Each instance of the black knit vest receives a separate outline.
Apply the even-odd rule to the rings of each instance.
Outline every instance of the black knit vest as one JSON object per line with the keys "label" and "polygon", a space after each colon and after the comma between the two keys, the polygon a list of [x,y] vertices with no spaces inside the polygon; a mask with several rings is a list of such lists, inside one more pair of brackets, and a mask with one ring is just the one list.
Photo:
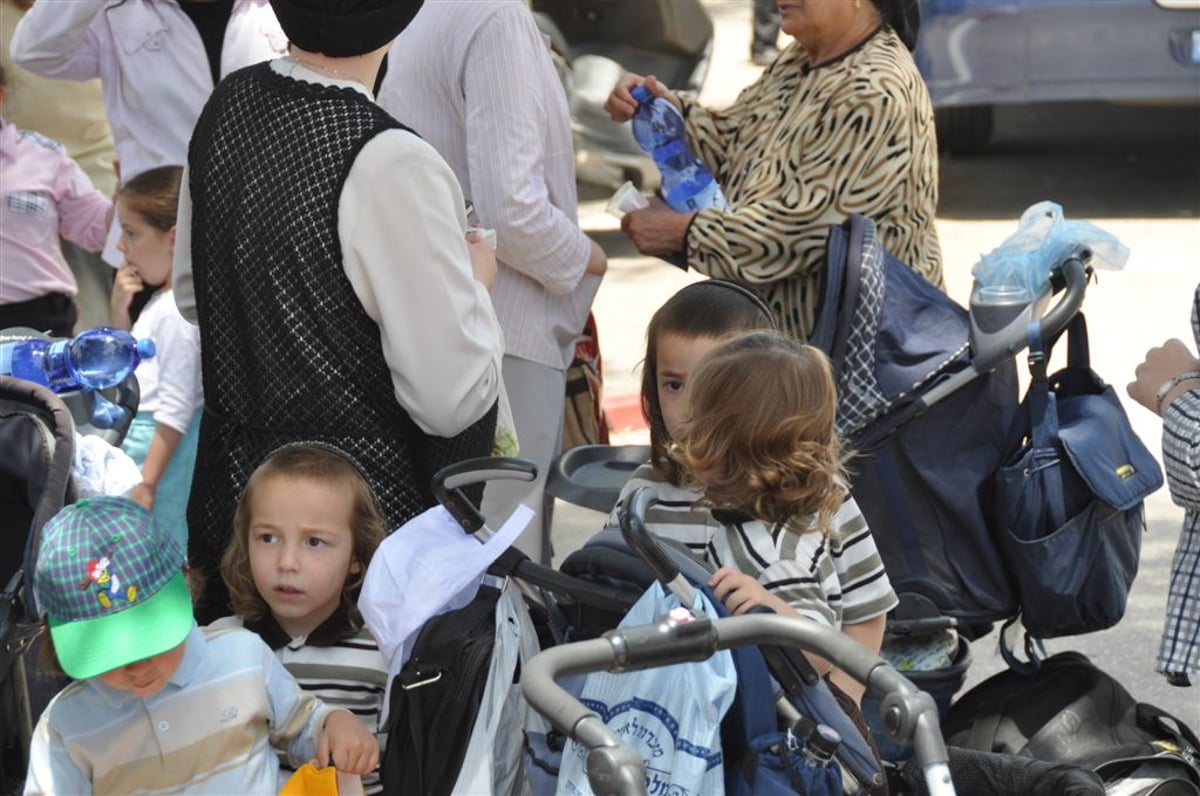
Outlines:
{"label": "black knit vest", "polygon": [[[377,325],[365,312],[344,272],[337,206],[349,171],[361,148],[381,131],[403,127],[357,91],[299,81],[276,73],[265,63],[236,72],[218,86],[199,119],[189,149],[190,190],[193,201],[192,260],[201,335],[205,408],[189,511],[192,562],[208,570],[229,539],[235,502],[252,470],[278,445],[299,440],[322,440],[347,451],[366,472],[390,529],[432,505],[430,478],[440,465],[489,453],[496,410],[454,439],[427,438],[396,400]],[[388,175],[398,191],[406,189],[401,175]],[[394,252],[397,268],[404,268],[404,252]]]}

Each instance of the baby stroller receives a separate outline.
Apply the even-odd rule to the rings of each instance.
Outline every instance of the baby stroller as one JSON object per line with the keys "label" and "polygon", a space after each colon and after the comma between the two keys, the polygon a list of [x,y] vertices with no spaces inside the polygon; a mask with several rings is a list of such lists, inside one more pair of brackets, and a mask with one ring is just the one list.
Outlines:
{"label": "baby stroller", "polygon": [[[551,651],[562,646],[562,640],[592,635],[603,622],[579,622],[577,618],[596,612],[612,614],[632,605],[643,589],[629,586],[629,561],[640,562],[646,579],[670,582],[697,565],[685,551],[660,547],[645,533],[641,515],[648,501],[634,500],[624,532],[633,542],[623,550],[625,564],[600,568],[595,577],[564,574],[529,562],[519,552],[507,553],[489,568],[501,581],[478,580],[465,600],[451,601],[418,631],[407,662],[393,677],[388,719],[389,743],[382,770],[385,789],[389,793],[512,792],[528,787],[534,794],[552,792],[557,771],[547,725],[513,689],[514,673],[529,670],[539,645]],[[532,478],[533,467],[519,460],[485,459],[458,463],[436,475],[434,490],[456,530],[490,535],[473,503],[461,491],[466,485],[496,477]],[[936,708],[928,697],[906,683],[897,707],[888,702],[890,719],[906,739],[915,732],[939,745]],[[747,677],[766,705],[737,714],[770,727],[753,734],[787,739],[777,728],[776,709],[780,697],[774,689],[763,690],[767,670],[760,657],[761,677]],[[826,793],[866,793],[872,783],[869,768],[845,754],[838,756],[839,785]],[[772,669],[783,688],[808,688],[803,659],[778,662],[781,653],[773,651]],[[797,727],[797,706],[820,710],[835,723],[837,707],[809,698],[793,700],[786,722]],[[689,637],[675,640],[674,661],[709,655]],[[609,557],[617,551],[611,539],[602,534],[588,545]],[[760,638],[745,637],[740,641],[785,645],[777,630]],[[893,674],[874,675],[887,690],[903,680]],[[755,751],[779,760],[778,742]],[[1024,787],[983,793],[1049,793]],[[867,755],[863,744],[844,743],[844,751]],[[855,730],[843,716],[840,732],[849,740]],[[380,635],[372,610],[363,609],[370,628]],[[578,737],[548,713],[559,732]],[[787,681],[788,665],[798,673],[794,682]],[[407,560],[418,571],[430,562]],[[525,743],[524,770],[516,756]],[[407,525],[388,539],[415,531]],[[705,581],[708,573],[702,570],[690,582]],[[392,646],[387,638],[379,638],[382,650]],[[386,560],[377,553],[370,568]],[[1011,777],[1013,766],[1007,763],[1002,769]],[[841,775],[844,763],[854,776]],[[808,793],[790,786],[786,792]]]}
{"label": "baby stroller", "polygon": [[[633,590],[577,580],[535,563],[510,543],[529,517],[521,509],[497,531],[487,527],[469,492],[483,482],[495,479],[533,480],[537,467],[520,459],[488,458],[463,461],[443,468],[434,476],[432,490],[440,505],[395,531],[381,546],[368,569],[360,602],[366,622],[391,663],[391,682],[385,728],[390,738],[380,769],[386,793],[516,793],[526,789],[526,737],[544,737],[549,726],[532,714],[515,689],[515,674],[543,644],[550,645],[567,633],[558,604],[587,604],[597,609],[632,605],[639,595]],[[421,592],[421,604],[397,608],[392,594]],[[430,550],[423,539],[435,536],[441,540]]]}
{"label": "baby stroller", "polygon": [[870,524],[891,581],[902,602],[891,623],[898,632],[952,624],[971,637],[1014,615],[1020,607],[993,541],[980,495],[1000,462],[1018,404],[1014,355],[1026,347],[1026,324],[1040,318],[1044,337],[1052,340],[1077,313],[1084,297],[1088,272],[1082,260],[1070,259],[1062,265],[1063,296],[1049,312],[1050,289],[1031,301],[965,310],[884,251],[871,220],[856,215],[831,231],[822,301],[810,342],[830,356],[839,390],[838,430],[856,457],[851,463],[853,492]]}
{"label": "baby stroller", "polygon": [[[0,763],[0,794],[19,789],[27,767],[27,756],[32,729],[43,709],[62,684],[40,673],[31,636],[31,626],[41,617],[28,573],[33,571],[42,526],[63,506],[77,499],[71,471],[75,447],[74,432],[98,435],[112,444],[119,444],[136,412],[139,393],[136,379],[131,375],[108,397],[124,410],[115,426],[101,429],[91,422],[96,396],[85,393],[58,395],[32,382],[0,376],[0,449],[6,453],[0,460],[0,527],[8,543],[0,546]],[[0,343],[45,336],[26,328],[0,331]]]}
{"label": "baby stroller", "polygon": [[[534,793],[552,792],[561,750],[547,724],[506,693],[514,675],[539,649],[610,630],[656,578],[655,569],[627,546],[603,535],[589,546],[606,563],[584,578],[534,564],[515,548],[507,548],[488,568],[491,576],[481,579],[474,571],[473,551],[442,553],[455,542],[451,537],[433,553],[414,552],[411,542],[419,527],[409,524],[394,533],[371,561],[361,602],[367,623],[390,658],[397,636],[411,631],[411,621],[401,627],[391,621],[405,611],[392,606],[387,614],[376,610],[376,595],[418,591],[432,593],[424,584],[444,584],[453,578],[437,571],[450,567],[472,587],[461,591],[457,580],[447,590],[456,594],[419,629],[403,663],[393,659],[393,676],[386,727],[390,738],[381,773],[387,792],[508,792],[519,779],[528,779]],[[855,778],[879,788],[884,780],[865,740],[848,720],[806,662],[776,651],[767,660],[791,695],[807,694],[797,705],[817,707],[848,741],[839,755]],[[487,538],[492,535],[462,488],[492,478],[533,478],[533,466],[519,460],[483,459],[466,461],[444,469],[435,476],[433,489],[457,533],[465,531]],[[681,548],[673,552],[694,582],[704,583],[709,575]],[[522,776],[509,738],[524,738],[525,771]],[[669,561],[654,546],[643,545],[639,551],[659,562]],[[402,567],[406,572],[381,588],[383,573]],[[766,693],[765,707],[774,728],[775,693]],[[757,665],[766,680],[767,664],[760,659]],[[789,702],[791,722],[801,718]],[[509,522],[495,534],[508,534]]]}
{"label": "baby stroller", "polygon": [[[734,657],[739,678],[737,697],[723,728],[727,793],[798,793],[813,796],[869,792],[953,794],[955,782],[972,794],[1100,794],[1098,778],[1085,770],[1006,755],[978,753],[944,747],[938,724],[938,710],[933,700],[883,661],[836,632],[806,620],[777,616],[768,611],[733,618],[718,608],[719,616],[679,618],[674,612],[651,625],[618,628],[596,639],[561,645],[544,651],[526,665],[521,685],[533,708],[588,751],[587,776],[595,793],[646,793],[648,779],[639,754],[621,742],[628,722],[602,721],[591,704],[585,705],[555,685],[557,676],[603,671],[629,673],[685,661],[699,661],[724,648],[753,654]],[[884,696],[884,721],[893,736],[916,743],[917,761],[894,773],[887,788],[865,776],[862,756],[871,754],[837,704],[822,704],[823,686],[803,658],[782,652],[787,647],[815,652]],[[653,499],[647,490],[633,492],[621,514],[621,533],[662,584],[668,584],[686,606],[697,578],[686,551],[654,537],[645,529],[644,516]],[[814,773],[812,762],[797,762],[818,735],[804,735],[817,723],[825,734],[828,720],[843,744],[826,765],[842,769],[835,778]],[[757,660],[759,648],[782,689],[774,694],[762,684],[776,682]],[[585,559],[594,559],[587,547],[610,545],[602,534],[577,552]],[[790,672],[804,682],[787,684]]]}
{"label": "baby stroller", "polygon": [[[1077,318],[1090,272],[1087,252],[1077,250],[1058,263],[1051,283],[1031,300],[999,304],[973,299],[969,313],[884,252],[869,219],[854,217],[831,231],[823,302],[812,341],[832,358],[840,391],[838,426],[856,456],[851,462],[852,490],[869,523],[901,604],[888,621],[888,634],[895,638],[919,637],[952,627],[957,633],[957,656],[947,669],[909,673],[912,680],[932,693],[944,714],[954,693],[962,686],[970,659],[968,641],[987,632],[993,624],[1039,606],[1020,606],[1011,574],[993,538],[985,495],[988,482],[1002,462],[1018,408],[1014,356],[1029,345],[1026,331],[1031,321],[1040,321],[1042,338],[1051,340]],[[622,479],[617,473],[626,455],[582,448],[567,452],[556,462],[548,487],[565,500],[604,509],[577,499],[579,494],[614,500]],[[864,703],[868,718],[875,711]]]}

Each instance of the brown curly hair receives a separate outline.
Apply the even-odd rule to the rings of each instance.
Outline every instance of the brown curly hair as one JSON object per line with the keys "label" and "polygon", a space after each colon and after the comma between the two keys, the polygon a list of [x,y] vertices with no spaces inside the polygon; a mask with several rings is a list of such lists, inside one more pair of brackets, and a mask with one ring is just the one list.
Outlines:
{"label": "brown curly hair", "polygon": [[706,338],[719,339],[734,333],[755,330],[769,330],[777,328],[775,314],[752,287],[732,280],[706,279],[686,286],[678,291],[655,312],[648,325],[646,334],[647,346],[642,366],[641,392],[643,413],[650,432],[651,464],[660,476],[676,486],[681,484],[683,475],[678,463],[670,455],[671,438],[666,426],[658,394],[658,343],[663,335],[674,334],[687,339]]}
{"label": "brown curly hair", "polygon": [[315,481],[347,489],[352,496],[351,530],[353,534],[353,557],[360,565],[360,571],[348,573],[342,592],[342,601],[354,631],[362,627],[362,619],[357,607],[357,599],[368,564],[386,534],[384,522],[373,494],[360,468],[345,455],[324,444],[297,443],[284,446],[271,454],[252,473],[239,499],[235,514],[233,539],[222,557],[220,569],[222,577],[229,591],[233,610],[242,620],[253,621],[262,617],[269,609],[255,587],[249,559],[250,506],[254,490],[265,481],[276,477]]}
{"label": "brown curly hair", "polygon": [[846,493],[840,441],[834,426],[838,398],[830,364],[823,352],[773,332],[751,332],[728,339],[703,357],[685,388],[689,411],[684,430],[671,453],[684,470],[686,483],[702,491],[706,506],[734,511],[802,533],[810,531],[813,517],[820,532],[829,533]]}

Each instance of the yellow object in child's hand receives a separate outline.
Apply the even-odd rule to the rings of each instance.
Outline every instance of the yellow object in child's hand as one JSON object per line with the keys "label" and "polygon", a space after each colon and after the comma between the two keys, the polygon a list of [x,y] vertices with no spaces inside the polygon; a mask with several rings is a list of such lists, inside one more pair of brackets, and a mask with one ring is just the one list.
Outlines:
{"label": "yellow object in child's hand", "polygon": [[318,768],[310,761],[297,769],[279,791],[278,796],[362,796],[363,792],[360,777],[342,772],[338,772],[333,766]]}

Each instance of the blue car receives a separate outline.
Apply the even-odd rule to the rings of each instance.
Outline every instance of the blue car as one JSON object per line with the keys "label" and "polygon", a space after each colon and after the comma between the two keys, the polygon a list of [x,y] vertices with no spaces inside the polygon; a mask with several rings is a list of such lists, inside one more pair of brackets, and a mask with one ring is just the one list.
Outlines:
{"label": "blue car", "polygon": [[994,105],[1083,100],[1138,102],[1185,101],[1200,102],[1200,0],[922,0],[922,26],[916,57],[934,102],[941,148],[951,151],[968,152],[982,150],[992,133]]}

